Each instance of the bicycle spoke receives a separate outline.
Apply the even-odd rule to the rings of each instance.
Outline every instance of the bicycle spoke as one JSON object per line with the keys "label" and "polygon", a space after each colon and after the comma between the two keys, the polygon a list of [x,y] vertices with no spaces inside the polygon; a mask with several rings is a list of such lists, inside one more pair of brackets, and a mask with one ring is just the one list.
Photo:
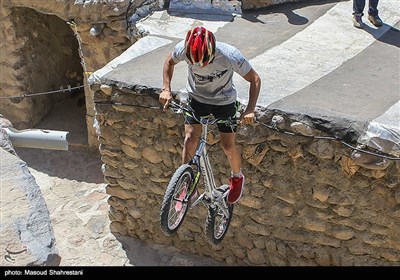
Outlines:
{"label": "bicycle spoke", "polygon": [[194,177],[192,168],[188,165],[182,165],[175,173],[173,177],[170,182],[166,192],[161,210],[161,225],[163,232],[169,235],[173,235],[177,230],[180,226],[185,216],[188,209],[188,193]]}

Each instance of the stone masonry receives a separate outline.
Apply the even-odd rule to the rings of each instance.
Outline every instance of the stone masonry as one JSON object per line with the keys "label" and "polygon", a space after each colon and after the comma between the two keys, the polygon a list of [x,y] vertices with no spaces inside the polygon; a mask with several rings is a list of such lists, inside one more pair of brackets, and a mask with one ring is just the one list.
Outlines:
{"label": "stone masonry", "polygon": [[[17,129],[32,128],[51,110],[55,103],[69,95],[68,87],[84,86],[86,101],[86,120],[88,131],[88,142],[91,149],[96,149],[98,144],[93,127],[94,112],[91,93],[86,84],[87,78],[91,73],[102,67],[129,47],[136,39],[127,35],[127,14],[131,15],[134,10],[144,1],[101,1],[82,1],[64,0],[36,1],[26,0],[10,1],[6,0],[1,2],[0,11],[1,18],[0,23],[2,27],[0,32],[1,46],[0,60],[2,64],[0,85],[2,97],[28,96],[24,98],[1,99],[0,103],[3,115],[12,122]],[[62,86],[66,92],[29,98],[30,94],[59,90]],[[97,25],[101,26],[101,33],[95,37],[90,34],[91,28]]]}
{"label": "stone masonry", "polygon": [[[396,265],[400,264],[399,214],[400,192],[399,185],[400,163],[385,160],[385,164],[368,165],[366,157],[358,157],[339,142],[313,138],[324,134],[313,127],[285,116],[258,108],[258,117],[260,124],[239,129],[238,142],[242,155],[247,184],[244,196],[235,207],[233,219],[229,231],[221,244],[217,246],[209,245],[204,236],[205,207],[198,206],[189,212],[176,236],[168,237],[161,232],[159,222],[160,207],[166,187],[175,169],[180,166],[183,134],[182,116],[153,108],[159,106],[157,92],[148,90],[133,90],[119,86],[94,84],[91,88],[94,92],[99,132],[100,150],[104,164],[103,169],[107,185],[107,193],[111,195],[109,202],[112,232],[175,246],[185,251],[207,256],[231,264],[289,266],[304,265],[343,266],[354,265]],[[218,133],[214,130],[211,134],[208,150],[218,184],[227,183],[229,166],[219,145]],[[271,124],[273,119],[278,131],[261,124]],[[111,105],[110,102],[122,103],[127,105]],[[291,135],[282,131],[299,134]]]}

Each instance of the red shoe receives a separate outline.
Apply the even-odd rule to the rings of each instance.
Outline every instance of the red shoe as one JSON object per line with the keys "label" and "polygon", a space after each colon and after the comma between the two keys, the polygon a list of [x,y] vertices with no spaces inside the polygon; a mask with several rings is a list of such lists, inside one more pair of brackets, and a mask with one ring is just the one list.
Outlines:
{"label": "red shoe", "polygon": [[245,178],[243,174],[241,177],[233,177],[229,179],[230,187],[229,193],[227,199],[228,203],[233,204],[237,202],[241,197],[244,189],[244,186]]}

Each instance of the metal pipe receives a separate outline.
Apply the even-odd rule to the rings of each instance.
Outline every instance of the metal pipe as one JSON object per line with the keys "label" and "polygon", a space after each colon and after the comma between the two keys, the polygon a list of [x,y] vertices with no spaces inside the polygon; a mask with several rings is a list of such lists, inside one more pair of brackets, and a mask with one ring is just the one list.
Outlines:
{"label": "metal pipe", "polygon": [[37,129],[29,129],[20,131],[13,128],[2,128],[5,130],[9,137],[13,147],[34,148],[42,149],[59,150],[68,150],[68,144],[66,136],[69,133],[65,131],[60,131]]}

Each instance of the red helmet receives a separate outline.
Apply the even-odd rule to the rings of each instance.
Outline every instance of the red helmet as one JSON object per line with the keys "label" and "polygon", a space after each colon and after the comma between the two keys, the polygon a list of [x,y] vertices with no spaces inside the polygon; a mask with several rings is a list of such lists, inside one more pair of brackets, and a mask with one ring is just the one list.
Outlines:
{"label": "red helmet", "polygon": [[215,52],[215,38],[214,34],[210,31],[203,27],[196,27],[189,31],[188,32],[185,41],[186,56],[192,64],[197,64],[201,67],[207,65],[213,60]]}

